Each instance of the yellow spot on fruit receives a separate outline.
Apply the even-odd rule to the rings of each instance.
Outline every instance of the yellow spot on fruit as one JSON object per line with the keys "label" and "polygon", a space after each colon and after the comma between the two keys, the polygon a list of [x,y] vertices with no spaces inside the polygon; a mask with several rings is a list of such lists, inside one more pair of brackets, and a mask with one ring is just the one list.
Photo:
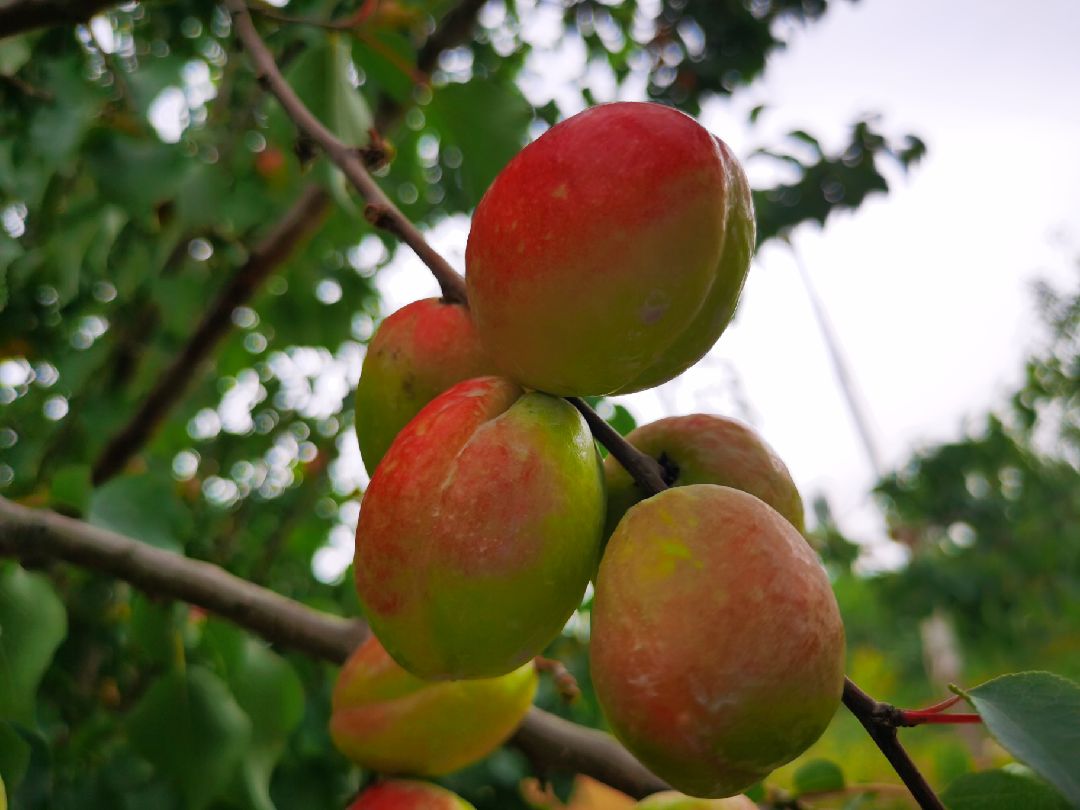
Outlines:
{"label": "yellow spot on fruit", "polygon": [[568,190],[566,184],[562,183],[553,190],[551,196],[557,199],[566,199],[568,196]]}

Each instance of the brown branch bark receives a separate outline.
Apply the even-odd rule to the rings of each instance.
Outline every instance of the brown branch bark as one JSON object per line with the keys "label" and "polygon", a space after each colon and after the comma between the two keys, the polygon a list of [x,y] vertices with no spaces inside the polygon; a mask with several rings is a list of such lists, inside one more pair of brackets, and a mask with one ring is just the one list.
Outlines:
{"label": "brown branch bark", "polygon": [[[0,497],[0,557],[17,557],[33,563],[56,559],[121,579],[150,594],[178,599],[196,605],[258,634],[271,642],[335,664],[341,664],[369,634],[365,624],[315,610],[233,575],[216,566],[162,550],[130,538],[50,511],[27,508]],[[573,724],[533,707],[510,741],[548,772],[585,773],[637,798],[667,788],[665,784],[644,768],[609,735]]]}
{"label": "brown branch bark", "polygon": [[124,580],[149,594],[175,598],[200,607],[255,632],[270,641],[325,660],[341,661],[368,635],[364,624],[321,613],[239,578],[214,565],[165,551],[116,533],[53,512],[28,508],[0,497],[0,556],[18,557],[31,562],[61,560]]}
{"label": "brown branch bark", "polygon": [[945,810],[944,806],[899,741],[897,728],[899,711],[889,704],[877,702],[849,679],[845,679],[843,703],[860,722],[923,810]]}
{"label": "brown branch bark", "polygon": [[[849,679],[844,677],[843,704],[860,722],[923,810],[945,810],[943,805],[899,741],[896,726],[903,725],[901,712],[891,705],[874,700]],[[612,428],[583,401],[577,398],[569,398],[570,402],[582,412],[597,438],[630,473],[639,487],[647,493],[656,494],[667,488],[660,463],[637,449]]]}
{"label": "brown branch bark", "polygon": [[95,485],[101,484],[122,470],[135,454],[141,449],[175,403],[193,380],[198,378],[197,370],[224,336],[231,331],[231,315],[235,308],[249,301],[261,284],[292,252],[297,246],[317,229],[329,207],[329,195],[319,187],[310,184],[300,195],[289,210],[255,248],[248,259],[225,285],[183,349],[159,378],[132,418],[106,445],[93,466],[92,478]]}
{"label": "brown branch bark", "polygon": [[4,0],[0,5],[0,39],[40,28],[84,23],[97,13],[115,4],[115,0]]}
{"label": "brown branch bark", "polygon": [[275,95],[285,111],[302,132],[321,148],[352,184],[368,204],[366,215],[375,225],[393,233],[412,248],[436,278],[446,300],[464,302],[466,297],[463,279],[426,241],[418,228],[402,214],[369,174],[354,147],[343,143],[313,115],[284,78],[277,66],[274,57],[260,37],[243,0],[227,0],[226,4],[233,16],[235,28],[255,68],[259,80]]}
{"label": "brown branch bark", "polygon": [[[298,244],[312,232],[328,208],[329,195],[312,184],[301,192],[299,198],[228,284],[170,367],[164,372],[132,418],[106,445],[93,467],[93,482],[98,485],[117,474],[146,443],[193,379],[197,379],[196,370],[231,328],[231,312],[252,297],[261,284]],[[427,73],[442,51],[459,43],[468,33],[482,3],[472,0],[463,0],[462,4],[449,11],[418,54],[418,62]],[[371,202],[365,214],[377,225],[386,228],[404,241],[424,239],[384,196],[373,200],[365,196]],[[447,280],[442,289],[445,298],[464,301],[464,287],[456,273],[436,252],[427,247],[429,265],[434,273],[442,272]],[[403,107],[400,103],[391,101],[381,105],[376,119],[379,132],[390,126]],[[356,155],[362,168],[363,155]],[[370,8],[366,2],[361,8]]]}
{"label": "brown branch bark", "polygon": [[[329,157],[345,174],[368,202],[368,218],[401,237],[428,266],[445,292],[449,289],[456,291],[453,299],[468,304],[464,281],[431,247],[415,227],[392,204],[366,171],[353,150],[343,144],[318,122],[283,78],[270,52],[262,41],[242,0],[225,0],[233,15],[237,32],[254,63],[260,78],[278,98],[287,113],[301,129],[322,147]],[[862,724],[924,810],[943,810],[943,806],[897,739],[896,726],[890,719],[893,713],[881,711],[889,705],[877,703],[846,677],[842,701]],[[568,398],[572,405],[582,413],[596,437],[628,470],[643,491],[655,495],[668,487],[660,463],[636,449],[613,429],[580,398]]]}

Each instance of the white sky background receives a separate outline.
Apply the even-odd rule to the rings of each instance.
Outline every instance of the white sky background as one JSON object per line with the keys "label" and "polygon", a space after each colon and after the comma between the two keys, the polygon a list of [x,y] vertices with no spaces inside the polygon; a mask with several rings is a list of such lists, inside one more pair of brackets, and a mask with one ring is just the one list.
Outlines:
{"label": "white sky background", "polygon": [[[893,171],[891,193],[831,219],[826,229],[800,228],[794,240],[833,324],[888,467],[902,464],[915,447],[960,436],[966,417],[979,417],[1020,382],[1022,360],[1040,335],[1029,285],[1038,277],[1075,284],[1071,265],[1080,248],[1077,231],[1080,200],[1080,6],[1071,0],[1041,0],[1021,8],[1004,1],[864,0],[859,3],[834,2],[824,20],[793,33],[789,49],[770,60],[764,81],[706,108],[700,120],[744,157],[756,146],[776,146],[783,132],[803,126],[831,146],[842,144],[848,125],[864,112],[880,112],[888,134],[918,133],[928,144],[929,154],[908,178]],[[736,321],[702,363],[660,389],[620,398],[641,423],[675,413],[710,411],[749,419],[785,459],[807,502],[818,492],[826,493],[843,530],[871,544],[873,561],[882,565],[898,559],[868,492],[875,478],[863,453],[791,256],[783,247],[765,247],[754,262]],[[523,85],[531,100],[553,93],[570,113],[582,104],[560,82],[580,77],[584,61],[572,49],[538,56],[534,64],[543,75]],[[438,290],[414,258],[402,252],[377,278],[387,312]],[[468,224],[460,218],[433,229],[431,240],[461,269]],[[760,102],[770,105],[751,142],[745,112]],[[589,76],[600,98],[610,98],[603,76]],[[764,161],[747,165],[752,178],[763,178]]]}

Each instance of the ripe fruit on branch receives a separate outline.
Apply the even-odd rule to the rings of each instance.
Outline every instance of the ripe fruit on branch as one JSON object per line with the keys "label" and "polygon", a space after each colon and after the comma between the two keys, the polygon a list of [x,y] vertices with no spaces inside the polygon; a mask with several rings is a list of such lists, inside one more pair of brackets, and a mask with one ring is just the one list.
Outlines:
{"label": "ripe fruit on branch", "polygon": [[347,810],[476,810],[473,806],[453,793],[436,785],[424,782],[405,780],[391,780],[377,783],[365,790]]}
{"label": "ripe fruit on branch", "polygon": [[[804,528],[804,515],[801,497],[785,464],[753,429],[735,420],[713,415],[696,414],[665,418],[639,427],[625,437],[629,442],[677,474],[669,483],[673,486],[693,484],[717,484],[745,491],[759,498],[779,512],[801,532]],[[626,511],[642,499],[643,494],[630,475],[613,457],[609,456],[604,463],[608,497],[606,535],[610,536]]]}
{"label": "ripe fruit on branch", "polygon": [[749,187],[741,167],[726,145],[680,111],[652,103],[615,103],[589,109],[554,126],[517,155],[496,178],[476,208],[467,245],[466,276],[470,305],[482,341],[503,373],[527,386],[559,395],[595,395],[643,390],[671,379],[693,364],[713,345],[732,317],[753,250],[755,229]]}
{"label": "ripe fruit on branch", "polygon": [[591,664],[596,696],[616,736],[648,767],[676,789],[693,796],[720,797],[739,793],[806,749],[822,734],[840,703],[844,676],[844,630],[828,578],[806,541],[785,518],[756,497],[727,487],[699,484],[668,489],[628,510],[607,546],[597,577],[592,617]]}
{"label": "ripe fruit on branch", "polygon": [[506,379],[487,377],[459,383],[428,404],[399,435],[376,470],[363,500],[356,536],[355,576],[359,595],[372,629],[395,661],[421,678],[438,679],[490,677],[510,672],[543,651],[575,610],[598,563],[604,511],[603,477],[599,457],[584,419],[567,401],[539,393],[527,393]]}
{"label": "ripe fruit on branch", "polygon": [[704,799],[691,797],[672,791],[668,791],[651,795],[636,805],[637,810],[758,810],[758,805],[745,795],[738,795],[727,798],[715,799]]}
{"label": "ripe fruit on branch", "polygon": [[481,680],[428,682],[411,675],[394,662],[373,635],[353,653],[340,672],[333,693],[330,733],[336,747],[351,760],[370,770],[386,773],[438,776],[466,766],[486,756],[509,737],[527,713],[537,687],[538,675],[531,662],[502,677]]}
{"label": "ripe fruit on branch", "polygon": [[355,428],[364,464],[369,474],[373,474],[376,467],[398,433],[430,400],[458,382],[494,372],[494,364],[484,353],[467,309],[459,304],[446,303],[439,299],[423,299],[401,308],[383,321],[368,347],[355,397]]}

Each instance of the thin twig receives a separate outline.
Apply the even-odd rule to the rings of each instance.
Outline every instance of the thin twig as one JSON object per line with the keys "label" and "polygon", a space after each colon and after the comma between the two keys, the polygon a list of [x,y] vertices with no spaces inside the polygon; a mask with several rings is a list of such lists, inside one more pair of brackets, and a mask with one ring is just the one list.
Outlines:
{"label": "thin twig", "polygon": [[637,484],[649,495],[657,494],[669,486],[664,477],[664,470],[658,461],[640,451],[627,441],[593,409],[581,397],[566,397],[567,401],[577,409],[583,416],[594,436],[630,474]]}
{"label": "thin twig", "polygon": [[879,748],[923,810],[944,810],[944,806],[898,740],[896,707],[876,701],[846,677],[843,694],[843,703],[858,720]]}
{"label": "thin twig", "polygon": [[[155,548],[145,543],[47,510],[30,509],[0,497],[0,557],[17,557],[29,563],[60,560],[124,580],[149,594],[182,600],[220,616],[279,645],[334,664],[342,664],[369,633],[360,620],[348,620],[306,606],[233,575],[216,566]],[[570,723],[533,707],[510,741],[549,771],[586,774],[638,798],[668,788],[608,735]]]}
{"label": "thin twig", "polygon": [[[252,255],[252,259],[238,271],[233,283],[222,292],[223,298],[233,295],[235,285],[243,286],[246,297],[234,300],[232,307],[215,305],[205,317],[174,362],[159,379],[139,409],[110,442],[95,464],[95,483],[100,483],[120,471],[150,438],[167,414],[176,404],[185,387],[198,376],[193,373],[215,346],[231,329],[231,313],[233,308],[253,296],[262,280],[268,277],[277,263],[271,262],[252,267],[252,260],[261,255],[277,254],[271,243],[275,234],[288,234],[290,222],[316,220],[328,209],[329,197],[317,185],[311,184],[301,191],[297,202],[270,231],[270,236]],[[456,45],[469,29],[481,5],[474,0],[465,0],[447,13],[418,55],[418,65],[434,64],[442,50]],[[372,170],[387,158],[387,146],[378,133],[390,128],[403,108],[403,103],[389,100],[380,106],[370,143],[355,153],[364,166]],[[458,276],[446,265],[448,271],[444,297],[455,299],[458,294],[464,297],[464,288]],[[377,204],[368,211],[369,215],[392,226],[396,220],[387,220]],[[230,59],[227,70],[233,70],[237,60]],[[446,263],[429,248],[438,262]],[[261,273],[251,273],[259,267],[263,268]],[[222,149],[226,154],[230,148],[228,144]]]}
{"label": "thin twig", "polygon": [[[356,158],[355,151],[344,145],[315,118],[286,82],[275,64],[273,56],[262,41],[242,0],[225,0],[233,15],[237,31],[255,64],[260,78],[278,98],[286,112],[301,129],[322,147],[332,161],[344,172],[368,203],[368,218],[400,236],[428,266],[446,294],[448,289],[455,290],[453,299],[467,304],[464,281],[426,241],[421,233],[393,205]],[[943,806],[897,739],[895,708],[873,700],[849,679],[845,678],[843,702],[860,721],[924,810],[943,810]],[[600,442],[625,466],[645,493],[656,494],[667,488],[660,463],[635,448],[601,419],[582,399],[570,398],[571,402],[584,416]],[[881,719],[886,713],[892,718],[892,723]]]}
{"label": "thin twig", "polygon": [[329,208],[329,195],[319,187],[312,185],[306,188],[290,209],[259,244],[245,263],[225,285],[182,351],[157,381],[132,418],[108,443],[93,466],[92,479],[96,486],[121,471],[149,438],[185,389],[198,376],[195,372],[217,344],[231,330],[231,313],[239,306],[247,302],[269,274],[288,258],[296,246],[316,230]]}
{"label": "thin twig", "polygon": [[259,35],[243,0],[227,0],[226,4],[233,16],[236,30],[255,68],[258,78],[278,99],[285,111],[302,132],[320,147],[353,185],[369,205],[369,220],[393,233],[412,248],[436,278],[446,301],[464,302],[466,298],[463,280],[442,256],[432,249],[418,229],[397,208],[366,170],[353,145],[344,144],[312,114],[281,74],[271,53]]}

